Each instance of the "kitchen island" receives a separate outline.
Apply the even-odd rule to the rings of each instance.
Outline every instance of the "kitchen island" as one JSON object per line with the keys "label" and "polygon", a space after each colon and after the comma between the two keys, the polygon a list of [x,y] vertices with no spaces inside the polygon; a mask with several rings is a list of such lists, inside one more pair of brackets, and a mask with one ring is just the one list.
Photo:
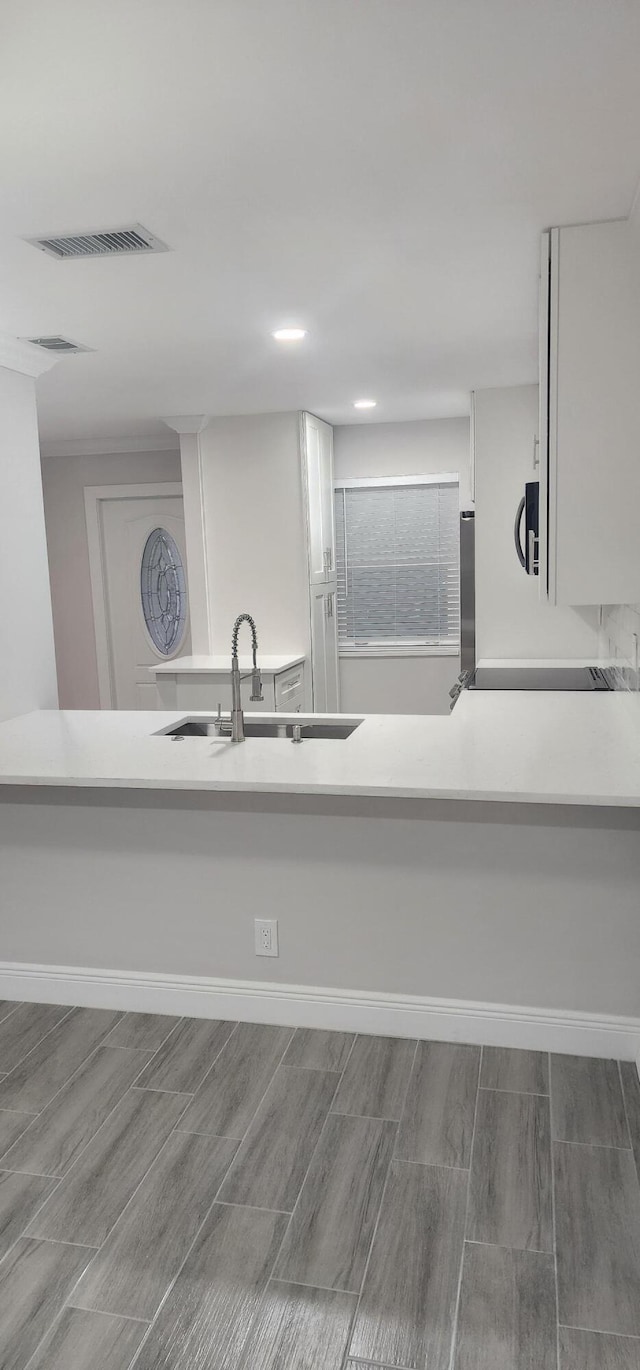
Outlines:
{"label": "kitchen island", "polygon": [[[222,738],[164,736],[184,715],[174,713],[35,713],[0,725],[0,885],[2,941],[0,995],[195,1014],[488,1042],[634,1058],[640,1047],[640,697],[632,693],[580,694],[465,693],[450,717],[367,716],[346,740],[249,739],[239,747]],[[254,956],[254,917],[278,919],[281,955],[274,960]]]}

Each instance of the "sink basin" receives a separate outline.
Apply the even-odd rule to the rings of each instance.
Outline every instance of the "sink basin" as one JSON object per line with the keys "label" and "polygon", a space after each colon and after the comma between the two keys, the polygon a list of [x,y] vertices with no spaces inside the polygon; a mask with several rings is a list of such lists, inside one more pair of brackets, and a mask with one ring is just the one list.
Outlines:
{"label": "sink basin", "polygon": [[[304,721],[295,715],[284,715],[279,719],[267,719],[245,718],[245,738],[263,738],[292,739],[294,726],[300,727],[302,739],[347,740],[363,720],[348,720],[341,722],[334,719],[319,717],[311,721]],[[172,738],[185,737],[207,737],[216,738],[220,736],[216,731],[214,718],[201,717],[191,718],[187,717],[175,726],[163,731],[160,735]]]}

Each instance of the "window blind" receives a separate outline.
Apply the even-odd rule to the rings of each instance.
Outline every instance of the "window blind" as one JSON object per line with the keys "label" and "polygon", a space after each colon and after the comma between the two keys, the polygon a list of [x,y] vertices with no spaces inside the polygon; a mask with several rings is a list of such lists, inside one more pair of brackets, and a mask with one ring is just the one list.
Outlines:
{"label": "window blind", "polygon": [[395,483],[391,481],[337,485],[335,492],[337,597],[339,646],[344,650],[366,647],[438,647],[456,649],[459,644],[459,503],[457,479],[436,477],[432,480]]}

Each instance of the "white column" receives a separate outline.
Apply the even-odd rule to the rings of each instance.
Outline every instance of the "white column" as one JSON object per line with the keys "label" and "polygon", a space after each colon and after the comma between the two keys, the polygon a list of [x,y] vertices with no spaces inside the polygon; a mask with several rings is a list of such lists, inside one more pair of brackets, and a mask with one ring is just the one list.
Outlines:
{"label": "white column", "polygon": [[207,524],[203,491],[202,458],[200,436],[209,421],[206,415],[164,417],[164,422],[180,435],[180,444],[188,576],[192,651],[194,655],[209,655],[212,651],[212,631],[209,598],[209,562],[207,542]]}
{"label": "white column", "polygon": [[163,418],[180,436],[193,655],[228,654],[233,621],[241,611],[255,615],[262,652],[308,655],[310,631],[307,560],[298,412],[286,412],[226,417],[174,416]]}
{"label": "white column", "polygon": [[37,347],[0,335],[0,482],[2,493],[0,504],[0,582],[3,586],[2,643],[0,650],[0,721],[36,709],[57,707],[57,688],[49,574],[45,528],[35,390],[35,378],[58,360]]}

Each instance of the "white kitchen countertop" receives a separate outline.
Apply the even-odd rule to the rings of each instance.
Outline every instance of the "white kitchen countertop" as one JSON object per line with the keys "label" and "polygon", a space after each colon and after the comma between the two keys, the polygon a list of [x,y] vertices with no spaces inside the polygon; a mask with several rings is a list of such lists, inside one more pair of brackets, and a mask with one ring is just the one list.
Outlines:
{"label": "white kitchen countertop", "polygon": [[239,746],[222,739],[188,737],[178,744],[155,733],[186,717],[185,712],[38,711],[0,724],[0,784],[237,792],[262,792],[616,806],[640,806],[640,693],[486,692],[464,692],[452,714],[433,716],[368,715],[348,740],[307,740],[296,746],[288,740],[251,738]]}
{"label": "white kitchen countertop", "polygon": [[[197,655],[174,658],[150,667],[152,674],[186,674],[203,673],[230,675],[231,665],[231,650],[225,655]],[[258,666],[263,674],[278,674],[305,661],[304,655],[288,655],[284,654],[266,655],[258,652]],[[240,671],[248,671],[252,669],[253,661],[251,654],[241,654],[239,658]]]}

